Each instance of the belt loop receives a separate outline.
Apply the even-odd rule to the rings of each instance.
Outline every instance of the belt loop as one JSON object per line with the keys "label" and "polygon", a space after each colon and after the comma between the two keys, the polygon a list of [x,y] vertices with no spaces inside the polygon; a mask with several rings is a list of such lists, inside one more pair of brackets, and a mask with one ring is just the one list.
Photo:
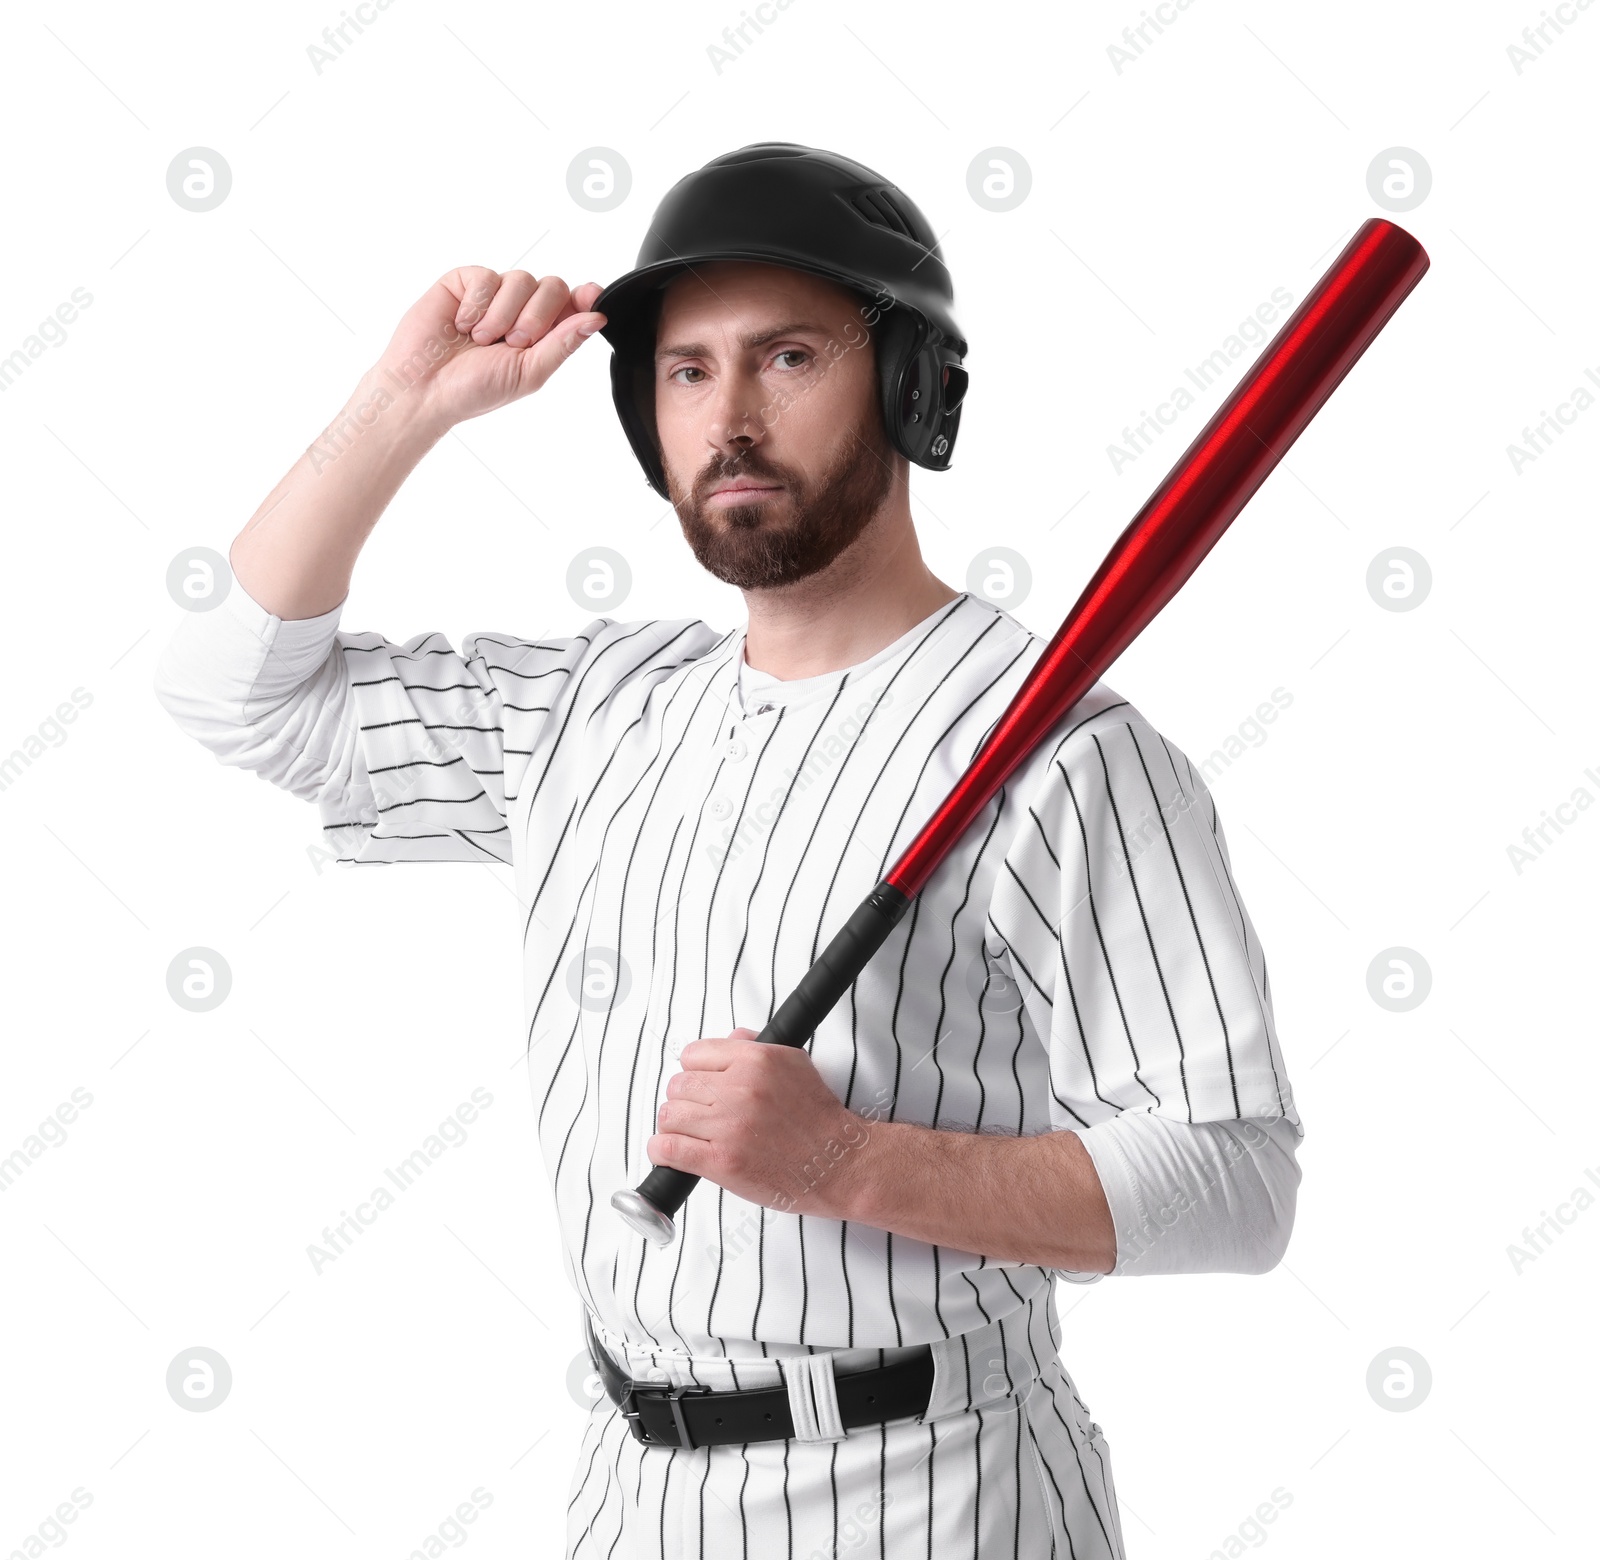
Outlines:
{"label": "belt loop", "polygon": [[846,1435],[839,1408],[831,1353],[823,1352],[797,1356],[780,1356],[794,1428],[794,1439],[805,1441],[824,1441],[840,1439]]}

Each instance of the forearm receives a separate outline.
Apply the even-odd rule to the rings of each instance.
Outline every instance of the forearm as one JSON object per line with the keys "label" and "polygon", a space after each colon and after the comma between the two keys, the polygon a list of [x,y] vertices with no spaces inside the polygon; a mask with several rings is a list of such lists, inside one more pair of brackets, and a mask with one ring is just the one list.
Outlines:
{"label": "forearm", "polygon": [[1116,1237],[1111,1213],[1092,1159],[1076,1132],[1065,1130],[1022,1137],[932,1129],[904,1122],[868,1121],[838,1181],[839,1216],[927,1242],[1004,1260],[1022,1261],[1075,1272],[1109,1272],[1116,1262]]}
{"label": "forearm", "polygon": [[388,502],[442,432],[415,395],[379,364],[364,375],[344,406],[262,502],[231,545],[228,561],[236,579],[267,610],[284,619],[306,619],[326,613],[346,598],[356,558]]}

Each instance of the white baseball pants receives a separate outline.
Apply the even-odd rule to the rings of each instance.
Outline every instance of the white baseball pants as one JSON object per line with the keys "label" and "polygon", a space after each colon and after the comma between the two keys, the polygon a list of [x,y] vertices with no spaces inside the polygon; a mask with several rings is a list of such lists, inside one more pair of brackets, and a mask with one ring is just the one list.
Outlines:
{"label": "white baseball pants", "polygon": [[1126,1560],[1107,1443],[1079,1396],[1053,1342],[1054,1286],[1010,1315],[972,1332],[933,1342],[935,1378],[928,1414],[843,1430],[829,1420],[833,1372],[872,1365],[905,1351],[857,1349],[739,1359],[685,1355],[682,1351],[630,1348],[595,1321],[598,1340],[635,1379],[726,1388],[789,1383],[800,1434],[791,1439],[684,1449],[640,1444],[617,1408],[602,1396],[589,1416],[569,1493],[566,1560],[699,1560],[781,1556],[783,1560],[960,1560],[1052,1560]]}

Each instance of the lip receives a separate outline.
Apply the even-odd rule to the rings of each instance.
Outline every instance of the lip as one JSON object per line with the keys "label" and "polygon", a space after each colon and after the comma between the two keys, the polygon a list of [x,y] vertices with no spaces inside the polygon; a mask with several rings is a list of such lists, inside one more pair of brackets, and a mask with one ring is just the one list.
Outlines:
{"label": "lip", "polygon": [[778,485],[750,484],[737,483],[713,490],[708,496],[708,501],[723,506],[738,502],[756,502],[783,490]]}

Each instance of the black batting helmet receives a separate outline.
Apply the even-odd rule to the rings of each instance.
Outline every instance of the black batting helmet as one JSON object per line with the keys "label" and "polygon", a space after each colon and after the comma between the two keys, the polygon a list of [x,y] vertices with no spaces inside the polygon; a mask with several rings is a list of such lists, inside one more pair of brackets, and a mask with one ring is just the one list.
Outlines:
{"label": "black batting helmet", "polygon": [[653,352],[662,288],[697,263],[724,260],[765,261],[817,274],[871,299],[883,422],[892,444],[914,464],[941,471],[949,466],[968,377],[961,365],[968,347],[952,313],[953,287],[932,226],[903,191],[869,168],[840,154],[785,142],[754,143],[718,157],[674,184],[658,205],[633,269],[606,287],[591,307],[608,318],[601,332],[614,348],[610,368],[614,401],[625,432],[653,490],[668,498],[655,426]]}

